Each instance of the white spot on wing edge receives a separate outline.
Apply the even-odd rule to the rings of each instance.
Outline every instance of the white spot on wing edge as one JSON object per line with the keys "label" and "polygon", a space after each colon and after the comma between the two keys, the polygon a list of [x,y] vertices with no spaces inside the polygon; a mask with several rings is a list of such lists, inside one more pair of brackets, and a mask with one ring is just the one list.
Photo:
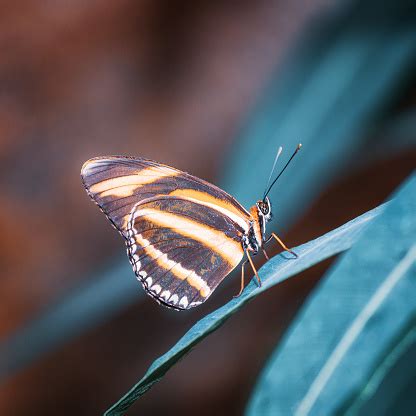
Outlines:
{"label": "white spot on wing edge", "polygon": [[180,301],[179,304],[179,306],[183,306],[185,308],[188,306],[189,302],[188,303],[188,298],[185,296],[183,296]]}
{"label": "white spot on wing edge", "polygon": [[167,290],[166,290],[162,292],[160,296],[160,297],[166,299],[164,300],[168,300],[171,295],[171,292]]}
{"label": "white spot on wing edge", "polygon": [[199,301],[195,301],[197,302],[191,302],[189,306],[192,307],[194,307],[199,305],[203,302]]}
{"label": "white spot on wing edge", "polygon": [[149,288],[152,286],[153,281],[151,277],[147,277],[147,280],[146,278],[145,282]]}
{"label": "white spot on wing edge", "polygon": [[175,304],[177,303],[179,299],[177,294],[174,294],[174,296],[173,294],[169,300],[170,303]]}
{"label": "white spot on wing edge", "polygon": [[157,294],[159,294],[162,289],[161,286],[156,284],[155,286],[154,284],[153,288],[152,286],[150,290],[153,292]]}

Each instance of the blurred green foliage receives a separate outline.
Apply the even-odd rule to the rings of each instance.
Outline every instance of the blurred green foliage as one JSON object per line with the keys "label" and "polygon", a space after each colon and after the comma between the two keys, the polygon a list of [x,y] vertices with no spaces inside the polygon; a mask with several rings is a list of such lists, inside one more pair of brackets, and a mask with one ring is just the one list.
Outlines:
{"label": "blurred green foliage", "polygon": [[[296,167],[291,175],[285,174],[271,195],[279,225],[287,228],[333,180],[356,162],[365,163],[371,158],[366,134],[406,87],[416,68],[416,24],[414,2],[408,0],[379,2],[369,0],[339,3],[337,10],[319,22],[319,29],[300,38],[297,45],[287,58],[286,66],[277,69],[260,101],[242,128],[228,159],[223,182],[224,188],[249,207],[263,193],[258,184],[265,182],[277,147],[282,144],[288,154],[301,141],[305,146],[305,150],[295,163]],[[124,258],[120,263],[90,277],[87,284],[62,297],[56,304],[49,307],[36,319],[9,339],[2,341],[0,370],[3,375],[24,367],[45,353],[85,331],[103,322],[139,298],[140,291],[131,289],[137,285]],[[268,287],[312,264],[349,247],[355,239],[347,232],[346,239],[334,246],[305,262],[290,262],[280,257],[275,258],[261,270],[269,279],[261,290],[252,283],[241,298],[233,301],[200,322],[166,355],[157,360],[129,398],[133,399],[161,377],[165,371],[197,342],[217,327],[233,312],[250,299]],[[359,402],[368,391],[361,382],[359,392],[346,382],[343,393],[346,409],[362,409],[372,398]],[[390,152],[403,146],[381,140],[376,147],[386,147]],[[361,380],[371,376],[371,364],[365,360]],[[261,398],[257,394],[248,408],[251,413]],[[413,146],[415,135],[406,135],[406,146]],[[312,242],[298,248],[314,247]],[[367,285],[368,292],[363,301],[372,293]],[[381,261],[385,257],[378,251]],[[381,279],[385,274],[375,276]]]}
{"label": "blurred green foliage", "polygon": [[[358,162],[364,163],[371,159],[374,147],[380,153],[384,143],[371,143],[365,138],[375,122],[395,101],[416,69],[416,19],[413,1],[389,1],[381,3],[373,1],[353,1],[339,5],[338,13],[327,16],[326,21],[319,21],[319,30],[314,30],[301,37],[288,60],[285,68],[280,68],[265,91],[263,97],[241,132],[232,151],[223,186],[248,207],[261,196],[262,189],[258,188],[259,178],[266,180],[275,152],[280,144],[289,154],[300,141],[304,146],[303,154],[294,163],[293,173],[282,176],[278,186],[273,189],[270,196],[275,206],[276,217],[281,227],[288,227],[316,198],[335,179]],[[390,143],[385,145],[391,153],[403,147]],[[415,146],[414,134],[406,146]]]}

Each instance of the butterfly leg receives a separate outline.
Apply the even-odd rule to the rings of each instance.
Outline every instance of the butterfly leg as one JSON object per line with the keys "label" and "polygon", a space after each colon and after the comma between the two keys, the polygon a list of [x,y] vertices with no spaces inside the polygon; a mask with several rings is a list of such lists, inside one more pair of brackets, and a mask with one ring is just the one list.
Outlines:
{"label": "butterfly leg", "polygon": [[276,240],[283,249],[289,252],[296,258],[298,258],[298,256],[294,251],[287,247],[279,237],[273,232],[267,241],[267,242],[270,241],[271,238],[275,238]]}
{"label": "butterfly leg", "polygon": [[259,287],[263,286],[262,285],[262,283],[257,271],[251,258],[249,251],[246,251],[247,256],[251,266],[254,272],[258,282]]}
{"label": "butterfly leg", "polygon": [[266,259],[269,260],[270,259],[264,247],[262,247],[262,251]]}
{"label": "butterfly leg", "polygon": [[244,289],[245,284],[244,280],[244,267],[248,262],[248,260],[245,260],[242,265],[241,272],[241,285],[239,293],[236,295],[232,297],[237,298],[240,296]]}

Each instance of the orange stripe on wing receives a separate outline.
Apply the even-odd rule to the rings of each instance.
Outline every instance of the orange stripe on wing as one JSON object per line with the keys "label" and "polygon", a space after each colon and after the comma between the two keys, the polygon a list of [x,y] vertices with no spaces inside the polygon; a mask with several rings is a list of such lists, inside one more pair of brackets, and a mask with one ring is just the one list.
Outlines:
{"label": "orange stripe on wing", "polygon": [[185,268],[179,263],[169,259],[168,255],[157,249],[152,245],[150,241],[144,238],[140,234],[136,234],[135,237],[137,243],[148,256],[155,260],[158,265],[171,273],[180,280],[185,280],[193,287],[197,289],[202,297],[208,297],[211,292],[210,289],[205,280],[194,271]]}
{"label": "orange stripe on wing", "polygon": [[244,253],[241,243],[227,236],[222,232],[206,225],[182,216],[149,208],[138,209],[134,213],[134,218],[140,217],[156,225],[170,228],[183,236],[191,238],[201,243],[217,253],[233,267],[239,263]]}
{"label": "orange stripe on wing", "polygon": [[221,199],[214,196],[205,192],[200,191],[193,189],[178,189],[168,194],[174,196],[181,196],[187,198],[191,198],[203,202],[205,202],[216,205],[228,210],[241,217],[249,219],[251,215],[242,207],[240,209],[225,199]]}
{"label": "orange stripe on wing", "polygon": [[215,197],[207,193],[192,189],[178,189],[168,194],[171,196],[177,196],[196,203],[212,208],[225,215],[240,226],[243,230],[247,232],[249,228],[249,214],[245,210],[241,210],[226,200]]}
{"label": "orange stripe on wing", "polygon": [[164,172],[156,171],[150,167],[145,169],[141,170],[134,174],[107,179],[92,185],[89,189],[92,194],[100,194],[100,197],[112,196],[119,197],[125,197],[133,195],[136,189],[144,185],[150,184],[166,177],[172,177],[176,176],[180,173],[173,171]]}

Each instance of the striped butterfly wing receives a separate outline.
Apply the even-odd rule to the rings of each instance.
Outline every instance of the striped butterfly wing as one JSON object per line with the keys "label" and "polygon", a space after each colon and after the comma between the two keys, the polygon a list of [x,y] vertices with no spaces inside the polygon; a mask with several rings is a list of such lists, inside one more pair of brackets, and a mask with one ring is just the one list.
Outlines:
{"label": "striped butterfly wing", "polygon": [[121,157],[94,158],[84,164],[81,175],[88,193],[126,240],[129,258],[134,271],[148,293],[161,303],[175,309],[187,309],[205,301],[222,280],[241,260],[244,253],[241,243],[242,236],[248,231],[250,215],[235,199],[217,187],[184,172],[146,159]]}
{"label": "striped butterfly wing", "polygon": [[128,227],[128,247],[129,257],[135,272],[149,294],[165,305],[179,309],[185,309],[198,305],[207,299],[223,279],[242,259],[243,251],[241,243],[242,231],[223,214],[214,209],[182,197],[170,196],[157,196],[138,203],[133,210]]}

